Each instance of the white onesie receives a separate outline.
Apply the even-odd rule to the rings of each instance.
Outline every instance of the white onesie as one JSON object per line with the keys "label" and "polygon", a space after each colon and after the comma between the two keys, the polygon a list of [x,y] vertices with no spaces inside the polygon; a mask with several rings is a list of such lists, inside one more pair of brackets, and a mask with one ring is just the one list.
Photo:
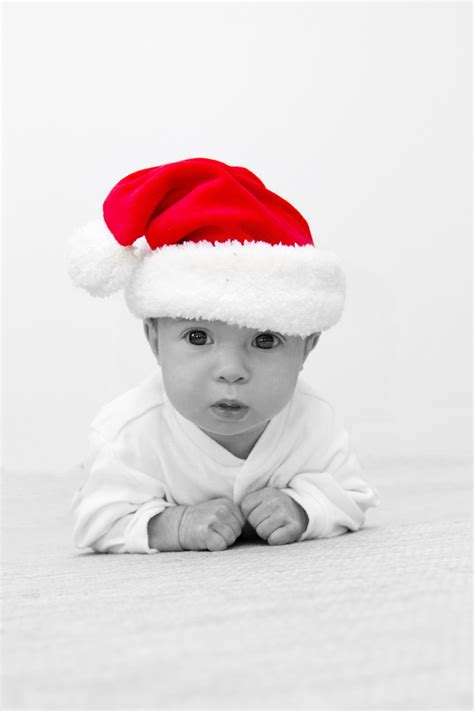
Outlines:
{"label": "white onesie", "polygon": [[270,486],[283,490],[305,509],[310,522],[299,540],[331,537],[363,527],[366,509],[379,504],[379,493],[361,477],[362,468],[351,446],[347,432],[337,418],[331,405],[300,377],[291,400],[268,424],[246,460],[236,457],[176,410],[165,393],[160,369],[156,368],[152,375],[136,387],[104,406],[91,424],[89,454],[83,464],[88,479],[74,495],[72,510],[75,519],[74,540],[77,547],[112,553],[156,553],[148,544],[147,524],[151,518],[169,506],[194,504],[219,497],[228,497],[238,505],[248,491]]}

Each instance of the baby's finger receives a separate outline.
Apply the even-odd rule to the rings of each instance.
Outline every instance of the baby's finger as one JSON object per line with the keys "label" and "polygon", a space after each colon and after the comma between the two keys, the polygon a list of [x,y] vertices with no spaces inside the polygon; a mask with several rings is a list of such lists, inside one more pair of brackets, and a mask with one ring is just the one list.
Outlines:
{"label": "baby's finger", "polygon": [[274,531],[281,526],[280,521],[276,521],[274,516],[269,516],[262,521],[256,527],[256,531],[260,538],[267,540]]}
{"label": "baby's finger", "polygon": [[[225,523],[229,525],[232,529],[234,533],[236,538],[240,535],[242,530],[243,524],[240,523],[240,517],[239,520],[232,510],[228,515],[224,521],[219,522],[219,526],[220,524]],[[221,529],[217,528],[218,532]]]}
{"label": "baby's finger", "polygon": [[213,530],[224,539],[228,546],[232,545],[235,541],[240,532],[236,533],[232,526],[227,522],[220,522],[214,525],[212,530]]}
{"label": "baby's finger", "polygon": [[258,506],[248,515],[247,520],[256,531],[258,525],[263,522],[267,518],[268,518],[270,514],[264,510],[262,506]]}
{"label": "baby's finger", "polygon": [[238,522],[241,528],[244,526],[245,522],[245,518],[239,506],[233,503],[232,504],[229,508],[232,514],[234,515]]}
{"label": "baby's finger", "polygon": [[255,491],[257,492],[252,492],[246,495],[242,501],[240,507],[245,518],[248,520],[250,513],[262,502],[262,497],[260,491]]}
{"label": "baby's finger", "polygon": [[227,546],[227,543],[221,535],[214,530],[210,530],[206,537],[206,545],[208,550],[213,552],[226,550]]}
{"label": "baby's finger", "polygon": [[278,528],[271,533],[266,541],[270,545],[284,545],[288,543],[292,542],[292,536],[291,531],[287,525],[285,525]]}

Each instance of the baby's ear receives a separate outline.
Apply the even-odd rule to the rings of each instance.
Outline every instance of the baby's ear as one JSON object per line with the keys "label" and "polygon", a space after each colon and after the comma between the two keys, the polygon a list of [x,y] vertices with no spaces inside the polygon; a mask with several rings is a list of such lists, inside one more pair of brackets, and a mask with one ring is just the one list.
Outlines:
{"label": "baby's ear", "polygon": [[304,351],[304,362],[311,351],[314,349],[318,342],[321,334],[321,332],[317,332],[309,335],[305,338]]}
{"label": "baby's ear", "polygon": [[157,331],[157,319],[149,317],[143,319],[143,323],[145,335],[156,358],[159,364],[158,338]]}

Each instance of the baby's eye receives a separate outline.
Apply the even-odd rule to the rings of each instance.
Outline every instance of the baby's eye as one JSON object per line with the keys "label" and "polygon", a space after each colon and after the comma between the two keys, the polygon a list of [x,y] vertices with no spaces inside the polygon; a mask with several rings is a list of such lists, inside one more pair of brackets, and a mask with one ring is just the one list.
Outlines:
{"label": "baby's eye", "polygon": [[205,345],[205,341],[208,334],[201,330],[194,330],[187,332],[186,337],[191,344],[195,345]]}
{"label": "baby's eye", "polygon": [[[269,350],[274,348],[281,340],[274,334],[270,333],[263,333],[258,335],[255,339],[258,344],[259,349],[264,349]],[[193,345],[200,346],[206,345],[206,340],[208,335],[205,331],[198,329],[193,329],[185,334],[186,339]]]}
{"label": "baby's eye", "polygon": [[258,335],[255,340],[259,342],[263,349],[267,349],[268,350],[273,348],[273,343],[279,343],[280,339],[275,335],[271,333],[264,333]]}

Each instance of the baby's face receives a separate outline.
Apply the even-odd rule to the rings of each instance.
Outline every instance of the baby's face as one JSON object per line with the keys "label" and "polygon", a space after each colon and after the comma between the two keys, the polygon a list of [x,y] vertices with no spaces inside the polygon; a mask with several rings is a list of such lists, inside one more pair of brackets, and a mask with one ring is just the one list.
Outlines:
{"label": "baby's face", "polygon": [[[299,373],[307,356],[317,343],[320,333],[306,337],[290,336],[271,331],[262,331],[215,321],[177,319],[160,317],[159,319],[144,319],[145,332],[162,371],[165,390],[170,401],[179,413],[209,434],[232,436],[258,429],[282,410],[292,397]],[[215,403],[223,399],[237,400],[245,406],[235,411],[216,406]]]}

